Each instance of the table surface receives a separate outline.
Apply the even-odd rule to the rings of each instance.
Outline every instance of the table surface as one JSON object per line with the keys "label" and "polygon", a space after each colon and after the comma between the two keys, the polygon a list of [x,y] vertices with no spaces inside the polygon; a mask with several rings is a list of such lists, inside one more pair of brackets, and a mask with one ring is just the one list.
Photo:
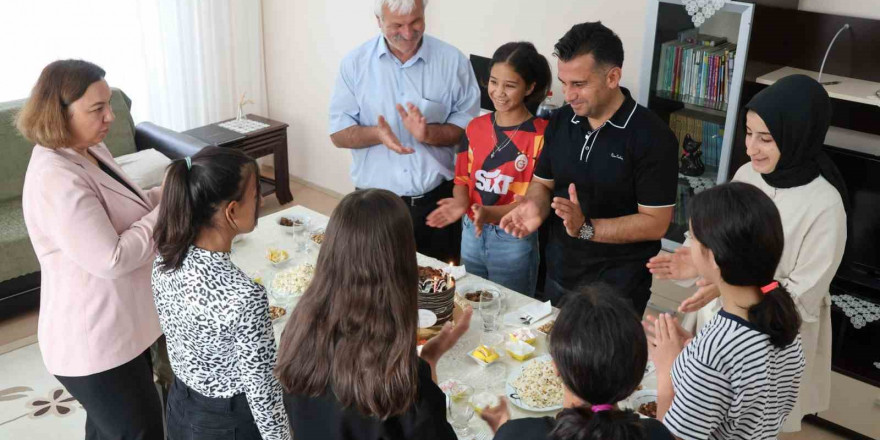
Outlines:
{"label": "table surface", "polygon": [[221,146],[251,138],[257,137],[268,132],[273,132],[277,130],[287,128],[288,124],[253,114],[249,114],[245,117],[250,120],[267,124],[267,127],[247,133],[240,133],[218,126],[221,124],[233,120],[234,118],[221,121],[194,128],[183,132],[185,134],[195,137],[213,145]]}
{"label": "table surface", "polygon": [[[310,221],[310,229],[327,226],[328,217],[300,206],[294,207],[260,218],[257,228],[249,234],[242,236],[233,244],[231,258],[234,263],[253,277],[261,277],[265,285],[269,286],[276,273],[303,263],[315,264],[319,247],[308,240],[308,251],[296,251],[295,238],[288,233],[290,229],[277,224],[280,217],[293,215],[306,216]],[[438,381],[455,379],[475,387],[477,392],[488,391],[499,394],[503,392],[507,377],[490,376],[485,369],[469,357],[468,353],[478,346],[483,335],[481,318],[475,310],[469,330],[439,362],[437,368]],[[456,280],[456,292],[467,292],[477,288],[490,286],[504,292],[504,314],[538,301],[481,278],[469,274]],[[267,250],[271,247],[287,250],[291,259],[280,267],[273,266],[266,258]],[[476,414],[469,424],[479,439],[492,437],[487,425]],[[505,366],[507,376],[517,372],[523,363],[503,354],[498,362]],[[511,418],[550,416],[556,412],[531,412],[523,410],[511,404]],[[419,265],[441,268],[447,265],[438,260],[419,254],[417,258]],[[281,333],[292,311],[288,310],[286,315],[274,323],[276,343],[280,340]],[[547,354],[548,350],[546,338],[539,333],[534,357]],[[656,389],[656,378],[653,373],[653,368],[649,368],[650,374],[646,374],[642,384],[645,389]],[[551,316],[531,324],[530,328],[535,328],[548,321],[554,319],[559,310],[554,309]],[[519,327],[502,326],[498,333],[505,335]]]}

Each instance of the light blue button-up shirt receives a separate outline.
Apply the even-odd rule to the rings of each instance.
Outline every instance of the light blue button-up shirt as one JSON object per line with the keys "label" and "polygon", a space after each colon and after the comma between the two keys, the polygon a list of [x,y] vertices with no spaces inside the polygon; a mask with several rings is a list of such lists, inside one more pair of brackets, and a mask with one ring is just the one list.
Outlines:
{"label": "light blue button-up shirt", "polygon": [[354,185],[360,188],[382,188],[403,196],[417,196],[431,191],[443,182],[454,178],[454,148],[429,146],[417,142],[404,126],[395,105],[411,103],[418,107],[429,123],[450,123],[465,129],[470,120],[479,113],[480,92],[470,62],[457,48],[425,34],[420,48],[415,55],[404,64],[388,50],[384,37],[379,35],[350,52],[342,61],[330,105],[329,133],[332,134],[355,125],[372,126],[378,125],[378,116],[383,115],[402,144],[415,150],[413,154],[401,155],[380,144],[365,148],[352,150],[353,160],[350,172]]}

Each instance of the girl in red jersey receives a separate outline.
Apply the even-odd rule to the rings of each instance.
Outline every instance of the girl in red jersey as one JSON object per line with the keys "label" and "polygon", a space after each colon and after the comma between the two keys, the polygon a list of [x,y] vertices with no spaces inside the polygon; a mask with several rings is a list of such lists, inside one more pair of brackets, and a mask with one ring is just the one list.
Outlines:
{"label": "girl in red jersey", "polygon": [[457,151],[453,197],[440,200],[437,208],[427,218],[427,225],[440,228],[462,219],[463,223],[461,256],[467,272],[490,280],[521,293],[534,296],[539,261],[537,232],[520,240],[504,232],[498,225],[501,218],[516,206],[515,196],[523,196],[532,178],[533,170],[544,144],[543,136],[547,121],[533,116],[533,112],[544,99],[550,88],[552,76],[547,60],[529,42],[513,42],[502,45],[494,54],[490,66],[488,91],[496,111],[474,119],[467,126],[466,138]]}

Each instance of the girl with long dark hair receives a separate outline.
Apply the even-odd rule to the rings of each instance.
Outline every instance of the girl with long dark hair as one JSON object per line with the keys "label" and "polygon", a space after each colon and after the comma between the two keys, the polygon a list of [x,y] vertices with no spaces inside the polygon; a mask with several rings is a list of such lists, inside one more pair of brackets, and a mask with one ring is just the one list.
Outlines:
{"label": "girl with long dark hair", "polygon": [[749,183],[732,182],[701,192],[692,199],[690,207],[691,258],[700,275],[719,288],[723,309],[688,343],[688,333],[668,314],[661,315],[654,323],[652,338],[657,345],[652,356],[657,369],[658,385],[657,415],[675,436],[686,439],[727,438],[775,439],[796,402],[805,362],[799,334],[800,318],[792,297],[774,277],[783,252],[784,234],[779,212],[771,199],[759,189]]}
{"label": "girl with long dark hair", "polygon": [[472,311],[469,306],[455,326],[448,322],[439,334],[424,345],[420,355],[416,352],[418,270],[412,222],[407,207],[399,197],[385,189],[358,190],[344,197],[332,213],[315,269],[314,277],[291,316],[282,336],[276,374],[285,391],[284,400],[297,440],[321,439],[456,439],[455,434],[447,421],[445,396],[435,383],[437,362],[468,328]]}
{"label": "girl with long dark hair", "polygon": [[496,433],[495,439],[539,440],[548,439],[573,440],[673,440],[661,423],[654,419],[641,418],[633,411],[620,409],[617,404],[632,394],[638,387],[643,377],[648,357],[646,337],[629,303],[604,289],[589,288],[581,292],[569,295],[554,325],[550,340],[550,353],[557,371],[563,382],[564,410],[555,417],[526,418],[509,421],[506,400],[501,399],[501,405],[483,411],[482,416]]}
{"label": "girl with long dark hair", "polygon": [[457,152],[453,197],[440,200],[437,208],[426,218],[429,226],[441,228],[457,221],[462,221],[461,257],[468,273],[483,277],[523,294],[534,296],[538,271],[538,233],[519,239],[508,234],[498,226],[501,218],[516,206],[515,197],[524,195],[531,181],[535,165],[544,145],[543,136],[548,121],[532,116],[536,109],[546,96],[552,80],[550,68],[546,58],[529,42],[510,42],[497,49],[491,60],[488,93],[495,107],[495,112],[473,119],[468,125],[465,137]]}
{"label": "girl with long dark hair", "polygon": [[275,344],[265,288],[253,281],[231,261],[231,244],[236,235],[251,232],[257,223],[260,200],[257,163],[239,150],[208,146],[194,156],[173,162],[169,167],[165,179],[163,200],[155,233],[159,255],[154,264],[152,278],[155,302],[166,338],[172,369],[176,377],[168,396],[167,415],[167,431],[169,440],[181,439],[224,438],[289,440],[291,436],[279,385],[272,373],[276,358]]}

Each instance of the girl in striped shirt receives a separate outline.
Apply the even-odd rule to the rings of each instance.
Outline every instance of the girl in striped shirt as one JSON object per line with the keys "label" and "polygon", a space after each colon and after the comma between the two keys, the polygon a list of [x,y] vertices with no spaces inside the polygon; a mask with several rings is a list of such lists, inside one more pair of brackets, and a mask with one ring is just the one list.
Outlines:
{"label": "girl in striped shirt", "polygon": [[799,334],[800,319],[791,296],[773,278],[784,247],[783,229],[778,211],[769,196],[750,184],[734,182],[707,190],[695,196],[690,207],[693,263],[702,277],[719,286],[723,308],[690,342],[690,336],[671,316],[664,314],[654,321],[649,340],[656,345],[653,354],[658,376],[657,416],[678,439],[726,439],[730,438],[775,439],[796,401],[804,366],[804,357]]}

